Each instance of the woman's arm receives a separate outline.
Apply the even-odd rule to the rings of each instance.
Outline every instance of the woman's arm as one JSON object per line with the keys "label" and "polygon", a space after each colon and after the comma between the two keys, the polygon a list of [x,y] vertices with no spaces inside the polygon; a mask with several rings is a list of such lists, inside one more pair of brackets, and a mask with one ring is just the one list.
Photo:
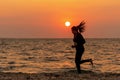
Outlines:
{"label": "woman's arm", "polygon": [[75,48],[77,45],[77,43],[75,42],[73,43],[75,44],[70,47]]}

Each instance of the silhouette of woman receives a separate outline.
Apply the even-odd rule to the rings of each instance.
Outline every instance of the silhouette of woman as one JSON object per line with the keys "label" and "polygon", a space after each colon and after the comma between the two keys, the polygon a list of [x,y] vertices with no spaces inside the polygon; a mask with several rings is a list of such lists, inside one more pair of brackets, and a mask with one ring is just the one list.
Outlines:
{"label": "silhouette of woman", "polygon": [[83,31],[84,33],[85,23],[83,20],[78,26],[73,26],[71,29],[72,33],[74,34],[74,38],[73,39],[74,45],[72,45],[72,48],[76,48],[75,62],[78,73],[81,73],[81,69],[80,64],[87,62],[89,62],[93,65],[92,59],[81,60],[82,56],[84,52],[84,46],[85,40],[81,34]]}

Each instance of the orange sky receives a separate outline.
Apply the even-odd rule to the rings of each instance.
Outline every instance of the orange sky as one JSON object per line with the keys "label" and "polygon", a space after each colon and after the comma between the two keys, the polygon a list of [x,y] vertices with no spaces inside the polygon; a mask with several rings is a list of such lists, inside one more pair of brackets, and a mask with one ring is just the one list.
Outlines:
{"label": "orange sky", "polygon": [[[86,30],[84,34],[86,38],[98,38],[111,37],[120,38],[120,0],[1,0],[0,3],[0,37],[2,38],[6,37],[17,38],[65,38],[72,37],[72,32],[71,34],[70,27],[72,27],[74,25],[78,25],[80,21],[85,20],[86,22]],[[71,21],[71,26],[68,28],[64,26],[64,22],[67,20]]]}

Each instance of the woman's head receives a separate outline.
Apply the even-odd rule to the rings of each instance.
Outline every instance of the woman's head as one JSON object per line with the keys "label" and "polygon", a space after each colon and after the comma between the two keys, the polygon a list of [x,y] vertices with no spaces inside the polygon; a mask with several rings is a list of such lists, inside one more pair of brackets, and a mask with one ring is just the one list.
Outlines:
{"label": "woman's head", "polygon": [[84,32],[85,30],[85,22],[83,21],[77,26],[73,26],[71,29],[73,34],[80,33]]}
{"label": "woman's head", "polygon": [[75,26],[74,25],[71,29],[71,30],[73,34],[77,34],[78,32],[78,28]]}

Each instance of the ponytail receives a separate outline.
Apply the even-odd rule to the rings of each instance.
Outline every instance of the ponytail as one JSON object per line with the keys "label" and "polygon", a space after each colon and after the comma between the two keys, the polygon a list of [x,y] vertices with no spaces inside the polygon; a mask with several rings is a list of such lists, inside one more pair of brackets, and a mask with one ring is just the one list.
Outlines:
{"label": "ponytail", "polygon": [[77,26],[76,27],[78,28],[79,32],[84,32],[85,30],[85,22],[83,21]]}

